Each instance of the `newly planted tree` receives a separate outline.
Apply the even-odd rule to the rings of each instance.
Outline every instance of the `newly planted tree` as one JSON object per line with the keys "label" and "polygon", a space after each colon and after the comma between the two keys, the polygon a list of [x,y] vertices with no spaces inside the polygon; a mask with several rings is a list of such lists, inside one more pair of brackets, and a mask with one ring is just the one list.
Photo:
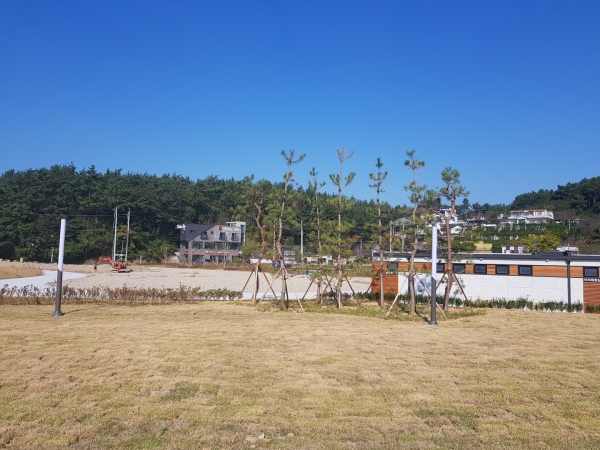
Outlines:
{"label": "newly planted tree", "polygon": [[378,231],[377,231],[380,255],[380,266],[378,271],[380,284],[380,307],[384,308],[384,293],[383,284],[384,280],[383,261],[383,243],[382,245],[384,231],[382,227],[381,212],[381,193],[383,192],[382,185],[386,178],[388,173],[387,171],[383,172],[382,171],[383,164],[378,156],[376,165],[377,173],[370,173],[369,176],[373,183],[368,185],[376,190],[377,198],[376,202],[377,206],[378,222]]}
{"label": "newly planted tree", "polygon": [[418,185],[418,170],[425,166],[425,162],[418,160],[415,156],[415,150],[406,151],[409,159],[405,161],[404,165],[413,171],[413,180],[409,185],[405,186],[405,190],[409,192],[409,197],[412,208],[411,218],[410,219],[413,232],[411,253],[410,257],[409,266],[408,280],[410,296],[410,315],[416,314],[416,298],[415,283],[414,279],[416,274],[415,265],[415,256],[418,249],[418,243],[419,231],[423,229],[425,225],[425,221],[417,214],[422,204],[426,190],[426,185]]}
{"label": "newly planted tree", "polygon": [[287,273],[284,261],[284,255],[282,250],[283,224],[286,205],[293,180],[292,166],[304,161],[306,155],[303,154],[296,158],[295,150],[292,149],[288,152],[282,149],[281,154],[285,161],[286,162],[287,170],[283,177],[284,181],[282,190],[279,197],[280,206],[278,220],[278,230],[276,246],[283,274],[282,279],[282,288],[280,300],[281,309],[289,309],[289,299],[287,285]]}
{"label": "newly planted tree", "polygon": [[338,215],[337,238],[337,265],[336,274],[337,278],[336,293],[338,308],[343,308],[342,299],[342,293],[341,288],[344,275],[342,264],[342,253],[343,249],[342,232],[343,191],[354,179],[357,173],[350,172],[345,178],[343,174],[343,164],[354,156],[353,152],[346,154],[345,148],[343,146],[341,149],[337,149],[337,153],[339,162],[339,174],[330,174],[330,179],[334,185],[338,188]]}
{"label": "newly planted tree", "polygon": [[[467,197],[469,194],[465,187],[460,184],[460,175],[459,171],[450,167],[446,167],[441,174],[443,185],[436,191],[428,191],[426,203],[431,211],[439,215],[444,223],[444,231],[447,243],[447,256],[446,273],[447,281],[445,293],[444,310],[448,311],[449,307],[449,303],[453,282],[456,278],[453,268],[452,241],[451,224],[452,219],[456,214],[456,207],[458,198]],[[441,208],[438,200],[444,200],[449,202],[450,208]]]}
{"label": "newly planted tree", "polygon": [[320,201],[319,203],[319,190],[327,183],[323,182],[319,182],[317,177],[318,173],[314,167],[313,167],[310,173],[312,179],[308,181],[309,190],[314,193],[314,212],[317,243],[317,253],[319,268],[319,272],[317,280],[317,303],[321,303],[321,289],[323,274],[322,266],[321,263],[323,255],[323,250],[321,230]]}
{"label": "newly planted tree", "polygon": [[259,182],[250,189],[247,194],[248,201],[251,203],[251,207],[248,209],[247,216],[253,220],[260,234],[261,244],[259,253],[254,271],[255,280],[252,298],[252,304],[255,306],[260,282],[259,280],[260,264],[265,255],[267,247],[266,226],[263,222],[266,194],[264,188]]}

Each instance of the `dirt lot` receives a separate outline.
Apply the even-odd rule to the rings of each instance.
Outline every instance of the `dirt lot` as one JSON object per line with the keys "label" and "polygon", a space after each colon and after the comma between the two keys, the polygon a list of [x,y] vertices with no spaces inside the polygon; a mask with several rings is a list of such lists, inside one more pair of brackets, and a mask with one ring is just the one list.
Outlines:
{"label": "dirt lot", "polygon": [[[120,273],[112,272],[110,265],[100,265],[96,271],[91,263],[85,265],[64,265],[64,272],[85,273],[86,277],[66,281],[62,284],[75,288],[104,287],[116,288],[125,286],[131,288],[166,288],[177,289],[182,286],[204,290],[225,288],[231,290],[238,291],[242,290],[251,272],[231,270],[194,268],[177,268],[169,267],[132,265],[133,272],[127,273]],[[294,290],[302,295],[310,285],[310,278],[305,275],[296,275],[291,278],[289,287],[290,295]],[[353,289],[359,291],[367,290],[371,280],[365,277],[357,277],[351,279]],[[30,267],[37,267],[43,270],[56,270],[56,265],[48,264],[37,264],[29,263]],[[268,284],[261,275],[261,292],[266,291]],[[275,292],[280,292],[281,283],[278,278],[273,285]],[[249,294],[252,290],[251,283],[250,282],[244,291]],[[310,292],[316,292],[316,284],[312,285]],[[349,290],[348,284],[344,282],[343,289]],[[12,263],[2,262],[1,264],[19,265],[19,263]],[[266,274],[267,278],[271,281],[272,275]]]}

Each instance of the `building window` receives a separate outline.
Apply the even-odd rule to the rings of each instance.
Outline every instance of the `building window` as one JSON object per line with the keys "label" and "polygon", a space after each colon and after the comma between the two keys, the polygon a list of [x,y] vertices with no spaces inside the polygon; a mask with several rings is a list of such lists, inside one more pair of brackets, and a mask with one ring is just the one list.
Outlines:
{"label": "building window", "polygon": [[202,232],[201,231],[200,237],[201,239],[206,240],[208,239],[208,235],[206,231]]}
{"label": "building window", "polygon": [[485,264],[475,264],[474,267],[474,273],[477,274],[487,274],[487,265]]}
{"label": "building window", "polygon": [[584,278],[599,278],[599,268],[595,267],[584,267]]}
{"label": "building window", "polygon": [[232,233],[231,236],[231,240],[234,241],[238,241],[239,239],[238,233]]}
{"label": "building window", "polygon": [[523,276],[531,276],[532,274],[532,266],[518,266],[518,275]]}
{"label": "building window", "polygon": [[191,235],[195,235],[195,230],[190,230],[189,234]]}
{"label": "building window", "polygon": [[226,233],[224,232],[220,232],[219,235],[219,240],[224,241],[226,240]]}
{"label": "building window", "polygon": [[436,266],[436,272],[439,273],[444,273],[445,271],[445,264],[441,263],[438,263]]}
{"label": "building window", "polygon": [[465,273],[466,264],[453,264],[453,272],[459,274]]}
{"label": "building window", "polygon": [[499,275],[508,275],[509,273],[509,266],[507,265],[496,265],[496,274]]}

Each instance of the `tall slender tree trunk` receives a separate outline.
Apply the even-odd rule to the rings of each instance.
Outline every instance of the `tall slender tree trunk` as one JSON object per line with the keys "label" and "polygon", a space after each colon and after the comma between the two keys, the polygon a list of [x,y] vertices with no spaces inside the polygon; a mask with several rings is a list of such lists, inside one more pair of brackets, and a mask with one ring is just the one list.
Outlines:
{"label": "tall slender tree trunk", "polygon": [[342,291],[341,289],[343,277],[341,257],[341,245],[342,247],[341,238],[341,195],[339,198],[338,229],[338,246],[337,269],[337,277],[336,296],[339,310],[343,308],[342,299]]}
{"label": "tall slender tree trunk", "polygon": [[379,277],[380,283],[380,307],[383,308],[384,306],[384,276],[383,263],[383,259],[381,256],[380,261]]}
{"label": "tall slender tree trunk", "polygon": [[378,213],[379,237],[380,259],[380,266],[379,270],[380,280],[380,308],[384,308],[384,268],[383,263],[384,263],[383,259],[382,236],[381,209],[379,189],[377,193],[378,195],[377,199],[378,207]]}

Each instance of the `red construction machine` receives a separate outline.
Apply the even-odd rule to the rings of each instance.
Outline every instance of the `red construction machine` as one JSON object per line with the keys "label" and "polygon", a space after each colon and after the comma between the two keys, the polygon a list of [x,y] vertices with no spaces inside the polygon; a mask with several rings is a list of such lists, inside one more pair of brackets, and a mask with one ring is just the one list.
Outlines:
{"label": "red construction machine", "polygon": [[121,259],[116,262],[115,263],[111,257],[102,257],[102,255],[94,265],[94,270],[97,270],[97,266],[103,263],[109,263],[111,266],[113,271],[121,273],[127,273],[133,271],[127,267],[127,263]]}

